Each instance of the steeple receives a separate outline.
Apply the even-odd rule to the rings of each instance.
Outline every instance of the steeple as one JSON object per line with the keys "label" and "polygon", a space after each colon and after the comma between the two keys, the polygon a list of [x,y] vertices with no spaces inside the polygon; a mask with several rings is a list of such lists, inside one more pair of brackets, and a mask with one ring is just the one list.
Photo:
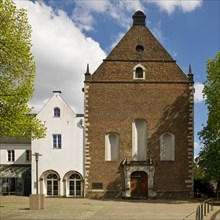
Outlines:
{"label": "steeple", "polygon": [[91,75],[89,71],[89,64],[87,64],[87,67],[85,75],[85,80],[90,80],[91,79]]}
{"label": "steeple", "polygon": [[89,71],[89,64],[87,64],[87,69],[85,75],[91,75]]}
{"label": "steeple", "polygon": [[191,65],[189,65],[188,77],[189,81],[193,82],[193,74],[191,69]]}
{"label": "steeple", "polygon": [[146,18],[145,14],[141,11],[137,11],[133,14],[132,19],[133,17],[133,25],[145,25],[143,26],[147,25],[145,23],[145,18]]}

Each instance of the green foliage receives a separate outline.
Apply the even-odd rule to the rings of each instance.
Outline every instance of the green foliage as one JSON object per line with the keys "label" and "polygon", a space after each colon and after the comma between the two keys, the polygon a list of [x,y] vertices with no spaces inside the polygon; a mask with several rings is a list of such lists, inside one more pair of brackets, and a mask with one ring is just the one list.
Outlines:
{"label": "green foliage", "polygon": [[213,197],[215,196],[213,186],[205,179],[198,179],[194,180],[194,196],[198,198],[199,197],[205,197],[203,196],[209,197]]}
{"label": "green foliage", "polygon": [[213,197],[215,196],[214,192],[214,188],[210,183],[209,179],[207,179],[204,170],[202,168],[199,164],[199,158],[197,158],[195,159],[194,168],[194,196],[198,198],[198,197],[202,197],[206,196],[209,197]]}
{"label": "green foliage", "polygon": [[209,59],[207,63],[207,79],[204,83],[204,93],[206,97],[206,103],[208,110],[208,118],[207,123],[199,133],[200,139],[204,146],[202,150],[199,155],[199,164],[203,169],[207,178],[214,180],[220,183],[220,53],[219,51],[214,59]]}
{"label": "green foliage", "polygon": [[199,160],[198,162],[199,158],[196,158],[194,164],[194,180],[205,179],[205,175],[204,171],[199,165]]}
{"label": "green foliage", "polygon": [[32,97],[34,89],[34,82],[36,74],[36,68],[33,60],[34,58],[31,52],[31,27],[28,23],[26,12],[24,9],[17,9],[12,0],[0,0],[0,130],[0,137],[15,136],[24,136],[33,139],[44,137],[45,133],[45,128],[35,116],[30,114],[32,109],[28,107],[28,102]]}

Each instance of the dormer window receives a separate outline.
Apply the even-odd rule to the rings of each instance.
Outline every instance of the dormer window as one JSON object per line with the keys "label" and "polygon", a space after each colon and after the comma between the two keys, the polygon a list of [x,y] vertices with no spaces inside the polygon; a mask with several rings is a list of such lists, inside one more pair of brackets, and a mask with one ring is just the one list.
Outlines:
{"label": "dormer window", "polygon": [[137,65],[133,70],[133,79],[145,79],[145,68],[141,65]]}
{"label": "dormer window", "polygon": [[55,107],[54,110],[54,117],[60,117],[60,109],[57,107]]}

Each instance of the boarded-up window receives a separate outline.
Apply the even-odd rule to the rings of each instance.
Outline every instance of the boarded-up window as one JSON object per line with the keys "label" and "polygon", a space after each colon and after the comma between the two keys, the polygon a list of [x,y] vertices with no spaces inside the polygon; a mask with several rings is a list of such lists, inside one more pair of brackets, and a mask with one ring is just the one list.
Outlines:
{"label": "boarded-up window", "polygon": [[160,159],[163,161],[171,161],[169,160],[173,161],[175,158],[175,136],[173,134],[167,133],[165,133],[161,135],[160,140]]}
{"label": "boarded-up window", "polygon": [[134,121],[132,125],[132,156],[133,160],[144,161],[146,160],[147,154],[147,124],[145,120],[138,119],[134,120]]}
{"label": "boarded-up window", "polygon": [[108,133],[110,134],[106,134],[105,139],[105,160],[108,161],[115,161],[119,159],[119,135],[116,133]]}

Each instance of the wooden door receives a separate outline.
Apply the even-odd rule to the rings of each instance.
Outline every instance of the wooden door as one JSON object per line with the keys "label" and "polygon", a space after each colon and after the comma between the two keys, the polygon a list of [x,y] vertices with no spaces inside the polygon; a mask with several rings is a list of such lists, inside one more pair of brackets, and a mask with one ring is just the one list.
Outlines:
{"label": "wooden door", "polygon": [[148,178],[147,174],[143,171],[136,171],[131,174],[131,185],[130,183],[131,189],[131,197],[147,197],[148,195]]}

